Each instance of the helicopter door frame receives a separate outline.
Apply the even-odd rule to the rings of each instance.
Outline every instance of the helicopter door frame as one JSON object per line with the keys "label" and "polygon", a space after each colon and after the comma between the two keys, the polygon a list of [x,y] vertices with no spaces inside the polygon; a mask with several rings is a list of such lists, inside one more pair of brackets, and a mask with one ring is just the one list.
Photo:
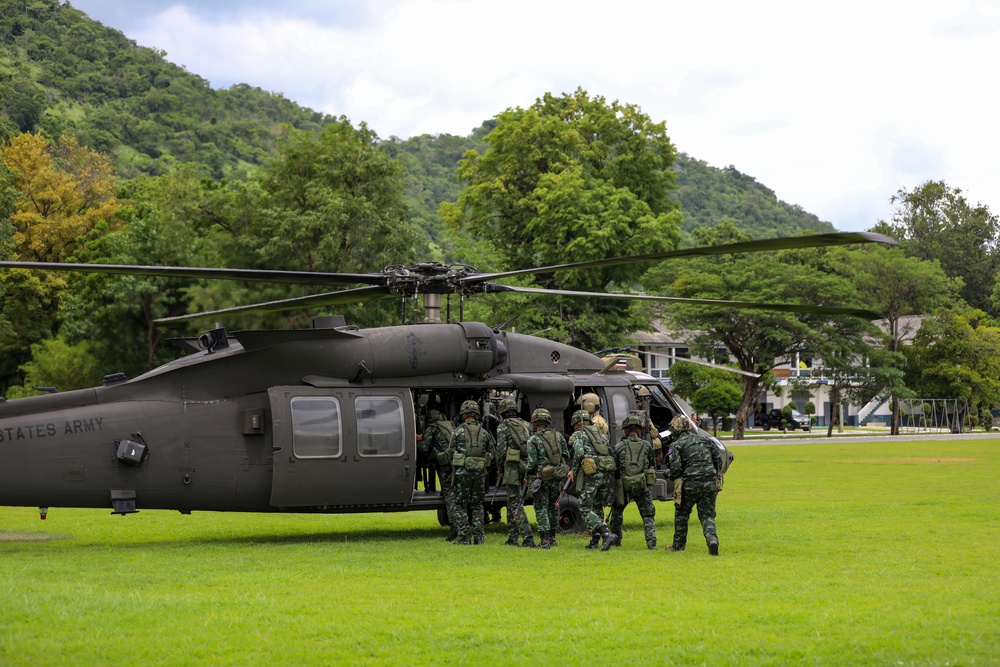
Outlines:
{"label": "helicopter door frame", "polygon": [[413,402],[408,388],[320,388],[305,386],[285,386],[268,389],[271,408],[274,453],[270,504],[279,508],[309,508],[325,510],[352,508],[401,508],[411,501],[416,447]]}

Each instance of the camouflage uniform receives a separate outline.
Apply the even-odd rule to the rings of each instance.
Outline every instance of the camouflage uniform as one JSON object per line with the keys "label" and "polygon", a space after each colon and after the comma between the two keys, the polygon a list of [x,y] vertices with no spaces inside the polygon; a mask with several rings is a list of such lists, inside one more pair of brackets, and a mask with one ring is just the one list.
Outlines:
{"label": "camouflage uniform", "polygon": [[441,486],[441,492],[445,503],[449,524],[453,530],[457,531],[456,519],[458,506],[452,474],[450,442],[454,428],[453,423],[437,410],[432,410],[429,415],[430,421],[425,429],[420,446],[426,453],[427,459],[432,462],[433,467],[437,472]]}
{"label": "camouflage uniform", "polygon": [[679,417],[671,423],[672,430],[680,432],[670,451],[670,480],[682,479],[680,503],[675,505],[674,531],[673,544],[667,550],[682,551],[686,545],[689,519],[692,509],[697,505],[698,515],[711,555],[718,555],[718,539],[715,522],[717,489],[715,478],[723,466],[722,456],[718,447],[710,440],[698,435],[690,429],[677,429],[674,422],[681,424],[686,419]]}
{"label": "camouflage uniform", "polygon": [[570,440],[570,447],[573,452],[573,475],[576,481],[580,509],[591,533],[591,541],[587,548],[591,549],[596,548],[600,538],[609,533],[604,521],[603,508],[609,489],[609,482],[614,479],[615,462],[606,439],[595,425],[591,424],[589,415],[584,411],[579,411],[573,415],[572,423],[576,429]]}
{"label": "camouflage uniform", "polygon": [[615,455],[619,477],[617,493],[612,509],[609,528],[621,541],[624,509],[630,501],[635,501],[644,525],[644,532],[647,548],[652,549],[656,547],[655,518],[655,511],[646,477],[646,470],[655,469],[655,460],[652,445],[635,434],[640,428],[636,428],[633,433],[622,439],[615,448]]}
{"label": "camouflage uniform", "polygon": [[[533,534],[524,510],[521,490],[527,467],[528,447],[527,442],[532,432],[532,427],[525,421],[512,415],[504,418],[497,428],[497,458],[502,470],[503,482],[507,491],[507,510],[508,544],[517,545],[519,536],[523,539],[525,545],[533,546]],[[512,460],[507,460],[509,451]]]}
{"label": "camouflage uniform", "polygon": [[532,496],[539,531],[542,535],[542,547],[554,546],[554,534],[558,526],[558,514],[555,507],[565,481],[565,476],[557,476],[549,480],[541,480],[542,468],[564,466],[568,469],[569,452],[566,440],[562,434],[550,428],[549,422],[538,422],[533,414],[533,423],[537,430],[530,437],[528,443],[528,451],[527,474],[532,481],[537,478],[541,481],[541,488]]}
{"label": "camouflage uniform", "polygon": [[463,405],[463,416],[467,417],[466,421],[455,429],[450,445],[452,457],[457,509],[455,518],[458,532],[458,544],[470,544],[470,516],[472,537],[475,544],[484,543],[484,502],[486,475],[486,470],[493,455],[495,444],[488,430],[473,418],[469,419]]}

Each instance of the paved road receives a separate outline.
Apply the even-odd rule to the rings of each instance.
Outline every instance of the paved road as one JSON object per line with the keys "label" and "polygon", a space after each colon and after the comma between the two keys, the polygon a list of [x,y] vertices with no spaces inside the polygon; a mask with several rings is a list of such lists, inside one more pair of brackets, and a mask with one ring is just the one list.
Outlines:
{"label": "paved road", "polygon": [[885,439],[892,442],[905,441],[936,440],[953,440],[1000,439],[1000,432],[981,432],[955,434],[947,433],[919,434],[903,434],[896,436],[891,436],[886,432],[877,432],[861,433],[855,432],[839,434],[835,431],[832,437],[826,437],[825,430],[814,435],[807,436],[791,433],[784,436],[765,436],[758,434],[750,433],[747,439],[737,441],[730,438],[720,438],[727,447],[733,447],[757,445],[796,444],[829,444],[835,442],[853,441],[862,442],[878,441]]}

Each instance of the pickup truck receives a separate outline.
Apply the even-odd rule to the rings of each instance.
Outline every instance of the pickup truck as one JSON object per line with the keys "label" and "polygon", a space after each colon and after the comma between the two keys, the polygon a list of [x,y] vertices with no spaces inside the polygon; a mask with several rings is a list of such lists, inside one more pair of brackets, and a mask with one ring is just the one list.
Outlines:
{"label": "pickup truck", "polygon": [[[757,425],[762,426],[763,430],[767,431],[773,428],[778,429],[782,429],[782,410],[775,408],[769,412],[756,414],[756,419]],[[810,417],[801,413],[796,410],[792,410],[792,419],[787,424],[787,430],[794,430],[799,428],[806,432],[811,430],[812,421]]]}

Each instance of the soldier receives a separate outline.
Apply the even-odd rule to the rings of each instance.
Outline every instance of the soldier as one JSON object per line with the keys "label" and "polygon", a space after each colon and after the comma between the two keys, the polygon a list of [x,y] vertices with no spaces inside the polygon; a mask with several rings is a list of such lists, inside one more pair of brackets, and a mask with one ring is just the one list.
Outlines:
{"label": "soldier", "polygon": [[710,555],[717,556],[720,551],[715,521],[716,511],[715,507],[718,490],[717,479],[723,467],[722,455],[715,443],[697,434],[690,420],[680,414],[672,420],[670,426],[672,432],[678,434],[672,445],[670,456],[670,479],[674,482],[675,512],[673,544],[666,547],[666,551],[683,551],[686,545],[689,516],[696,505]]}
{"label": "soldier", "polygon": [[643,425],[638,415],[629,415],[622,424],[624,436],[614,450],[619,478],[617,496],[612,508],[610,523],[610,530],[617,536],[619,544],[622,536],[623,514],[625,507],[630,500],[635,501],[643,521],[646,544],[649,550],[656,549],[655,518],[655,510],[649,489],[655,482],[655,461],[652,445],[640,437]]}
{"label": "soldier", "polygon": [[550,428],[551,416],[546,408],[538,408],[532,413],[531,422],[535,429],[528,442],[528,451],[527,474],[531,482],[536,518],[541,538],[540,548],[547,549],[553,546],[557,546],[555,536],[558,525],[558,517],[555,506],[569,472],[568,460],[569,454],[566,440],[562,434]]}
{"label": "soldier", "polygon": [[[531,528],[526,516],[523,505],[522,481],[527,471],[528,441],[532,431],[531,425],[517,416],[517,402],[512,396],[500,400],[499,411],[504,419],[497,427],[497,457],[501,467],[502,481],[507,491],[507,502],[508,546],[518,546],[536,548]],[[519,535],[522,539],[522,544],[518,543]]]}
{"label": "soldier", "polygon": [[659,464],[663,457],[663,453],[662,442],[659,436],[659,430],[650,418],[650,393],[648,388],[644,385],[634,385],[636,403],[646,416],[646,424],[648,427],[648,437],[653,447],[656,464]]}
{"label": "soldier", "polygon": [[608,480],[614,478],[615,460],[611,454],[607,440],[591,422],[590,414],[585,410],[578,410],[572,416],[571,422],[574,432],[570,440],[570,447],[573,453],[573,469],[570,475],[575,481],[579,499],[579,505],[592,537],[586,549],[595,549],[603,537],[603,551],[608,551],[618,537],[609,531],[603,519],[603,509],[602,504],[608,493]]}
{"label": "soldier", "polygon": [[480,409],[477,401],[467,400],[461,405],[460,412],[462,423],[455,429],[450,443],[457,508],[454,519],[457,525],[458,535],[457,545],[470,545],[470,516],[471,522],[472,543],[479,545],[484,543],[484,500],[486,472],[493,454],[495,444],[488,430],[479,424]]}
{"label": "soldier", "polygon": [[600,403],[600,399],[598,395],[593,393],[587,393],[580,396],[576,403],[589,413],[593,425],[598,428],[603,435],[607,436],[609,433],[609,428],[607,422],[599,413]]}
{"label": "soldier", "polygon": [[445,503],[450,529],[446,539],[452,542],[457,536],[457,500],[452,472],[450,444],[454,428],[452,422],[440,411],[432,409],[429,413],[428,424],[424,431],[420,445],[426,451],[427,457],[436,469],[441,483],[441,492]]}

